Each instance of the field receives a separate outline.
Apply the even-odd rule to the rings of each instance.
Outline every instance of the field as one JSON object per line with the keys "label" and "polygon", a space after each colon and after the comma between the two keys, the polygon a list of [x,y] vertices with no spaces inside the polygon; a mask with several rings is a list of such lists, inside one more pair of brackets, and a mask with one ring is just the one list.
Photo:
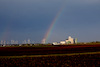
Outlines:
{"label": "field", "polygon": [[77,45],[79,46],[73,45],[75,46],[59,46],[49,47],[51,46],[47,47],[0,47],[0,55],[1,53],[0,60],[0,67],[8,67],[6,66],[10,67],[14,66],[23,67],[33,67],[31,66],[36,67],[100,67],[100,45],[81,45],[83,46]]}
{"label": "field", "polygon": [[15,56],[28,55],[39,55],[52,54],[61,54],[72,53],[76,53],[89,52],[93,52],[100,51],[100,45],[81,45],[83,46],[77,45],[79,46],[74,45],[72,46],[57,46],[51,47],[53,46],[49,47],[51,46],[47,47],[0,47],[0,52],[1,56]]}

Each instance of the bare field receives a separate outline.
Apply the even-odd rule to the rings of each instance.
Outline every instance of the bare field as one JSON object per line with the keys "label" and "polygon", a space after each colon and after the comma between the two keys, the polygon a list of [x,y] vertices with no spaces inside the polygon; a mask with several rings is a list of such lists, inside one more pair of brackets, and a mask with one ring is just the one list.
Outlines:
{"label": "bare field", "polygon": [[78,55],[64,56],[54,56],[40,57],[32,57],[18,58],[0,58],[0,67],[100,67],[100,54],[86,54],[84,55]]}
{"label": "bare field", "polygon": [[75,46],[55,46],[51,47],[53,46],[49,47],[51,46],[47,47],[0,47],[0,55],[1,53],[0,60],[0,67],[100,67],[100,45],[81,45],[83,46],[77,45],[79,46],[73,45]]}
{"label": "bare field", "polygon": [[95,52],[100,51],[100,45],[84,45],[80,46],[82,45],[75,46],[77,45],[74,45],[70,46],[57,46],[51,47],[53,46],[49,47],[51,46],[47,47],[0,47],[0,53],[1,55],[0,56],[15,56],[28,55],[42,55],[55,54],[61,54],[74,53],[90,52]]}

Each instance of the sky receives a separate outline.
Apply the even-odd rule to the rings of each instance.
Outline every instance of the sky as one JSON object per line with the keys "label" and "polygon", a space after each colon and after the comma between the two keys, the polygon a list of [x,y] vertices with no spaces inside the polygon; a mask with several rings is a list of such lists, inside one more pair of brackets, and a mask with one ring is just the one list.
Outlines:
{"label": "sky", "polygon": [[[78,40],[78,42],[87,42],[96,41],[100,41],[100,5],[100,0],[0,0],[0,40],[4,40],[8,41],[13,40],[17,40],[21,42],[21,41],[29,39],[35,43],[41,43],[41,42],[44,38],[46,34],[50,28],[51,27],[52,27],[47,36],[47,43],[58,42],[62,40],[64,40],[68,38],[68,36],[72,36],[73,38],[77,38]],[[53,26],[51,26],[51,25],[54,19],[55,20]]]}

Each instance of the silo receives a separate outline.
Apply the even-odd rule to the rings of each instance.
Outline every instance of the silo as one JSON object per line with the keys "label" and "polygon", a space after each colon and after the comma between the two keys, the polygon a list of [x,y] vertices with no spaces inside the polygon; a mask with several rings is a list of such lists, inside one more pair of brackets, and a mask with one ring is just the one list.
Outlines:
{"label": "silo", "polygon": [[77,44],[77,38],[75,38],[75,44]]}

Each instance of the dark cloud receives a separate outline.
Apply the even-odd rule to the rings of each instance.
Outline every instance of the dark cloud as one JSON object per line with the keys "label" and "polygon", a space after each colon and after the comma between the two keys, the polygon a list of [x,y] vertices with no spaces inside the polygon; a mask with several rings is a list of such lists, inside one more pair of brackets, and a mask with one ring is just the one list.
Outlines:
{"label": "dark cloud", "polygon": [[[99,40],[100,40],[98,37],[100,33],[99,31],[98,31],[100,27],[97,25],[100,25],[100,6],[100,0],[0,0],[0,32],[3,33],[7,30],[7,31],[11,32],[9,33],[9,37],[6,39],[15,39],[15,40],[19,38],[19,40],[23,40],[29,37],[30,38],[33,40],[35,40],[37,42],[41,42],[41,40],[45,34],[49,27],[51,23],[54,19],[56,15],[59,11],[60,8],[65,4],[63,11],[60,14],[58,19],[57,20],[53,30],[52,31],[49,39],[48,42],[57,41],[57,40],[59,41],[63,39],[63,38],[67,38],[68,35],[79,38],[79,41],[86,41],[87,38],[88,40],[88,41]],[[0,34],[0,40],[3,39],[1,38],[3,34]],[[89,33],[85,34],[83,34],[87,32]],[[94,35],[94,38],[91,37]],[[85,36],[86,38],[84,38]]]}

